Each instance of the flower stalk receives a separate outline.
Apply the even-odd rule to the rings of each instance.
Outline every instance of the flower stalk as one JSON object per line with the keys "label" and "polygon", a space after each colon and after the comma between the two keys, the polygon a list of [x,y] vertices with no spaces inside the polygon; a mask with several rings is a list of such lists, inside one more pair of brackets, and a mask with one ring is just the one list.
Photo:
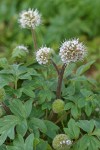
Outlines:
{"label": "flower stalk", "polygon": [[58,76],[58,81],[56,93],[56,98],[59,99],[61,98],[61,90],[63,77],[66,66],[66,64],[63,64],[62,68],[60,70],[52,59],[51,60],[51,61],[57,72]]}
{"label": "flower stalk", "polygon": [[37,50],[38,46],[37,48],[37,42],[36,37],[35,30],[31,28],[32,38],[33,38],[34,50]]}
{"label": "flower stalk", "polygon": [[61,97],[61,90],[63,77],[66,66],[66,64],[63,64],[62,68],[59,70],[58,78],[58,82],[57,86],[56,95],[57,99],[60,99]]}

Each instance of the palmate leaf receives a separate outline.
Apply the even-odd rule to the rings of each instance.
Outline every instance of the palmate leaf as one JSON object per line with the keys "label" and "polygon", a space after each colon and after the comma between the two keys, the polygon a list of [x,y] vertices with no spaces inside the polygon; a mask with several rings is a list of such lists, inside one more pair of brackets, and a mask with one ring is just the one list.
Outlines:
{"label": "palmate leaf", "polygon": [[91,150],[99,150],[100,148],[100,142],[95,136],[87,135],[88,134],[85,135],[80,139],[76,145],[76,149],[74,150],[88,150],[86,149]]}
{"label": "palmate leaf", "polygon": [[49,137],[53,139],[56,135],[58,130],[59,130],[59,127],[57,125],[50,121],[46,120],[44,120],[45,124],[46,124],[47,130],[45,134]]}
{"label": "palmate leaf", "polygon": [[11,138],[9,139],[14,139],[15,134],[14,131],[15,126],[20,123],[20,122],[19,118],[13,115],[8,115],[10,116],[6,116],[0,119],[0,136],[1,134],[0,139],[0,146],[3,144],[7,137]]}
{"label": "palmate leaf", "polygon": [[41,132],[46,133],[47,132],[47,128],[45,123],[44,120],[32,117],[30,120],[29,125],[31,129],[33,128],[34,130],[34,126],[37,130],[38,128]]}
{"label": "palmate leaf", "polygon": [[9,85],[9,83],[14,81],[14,79],[12,75],[6,74],[0,74],[0,88],[5,87],[3,86]]}
{"label": "palmate leaf", "polygon": [[36,146],[36,150],[42,150],[40,149],[47,150],[52,150],[51,146],[48,144],[48,142],[41,139],[40,139],[37,145]]}
{"label": "palmate leaf", "polygon": [[14,99],[14,100],[10,102],[10,106],[9,107],[12,112],[17,116],[25,119],[26,118],[29,116],[32,109],[32,100],[28,100],[27,103],[26,101],[24,105],[19,99]]}
{"label": "palmate leaf", "polygon": [[64,128],[65,133],[72,139],[77,139],[79,137],[80,131],[79,126],[78,128],[77,124],[74,119],[70,119],[70,121],[68,123],[68,128]]}
{"label": "palmate leaf", "polygon": [[94,125],[94,120],[89,120],[91,121],[85,120],[79,120],[79,122],[77,124],[80,128],[84,130],[85,132],[90,133],[93,131],[94,127],[95,123]]}
{"label": "palmate leaf", "polygon": [[21,135],[17,135],[19,136],[14,140],[13,145],[14,146],[7,146],[7,150],[33,150],[33,144],[34,138],[34,134],[30,134],[26,139],[25,142],[22,136]]}

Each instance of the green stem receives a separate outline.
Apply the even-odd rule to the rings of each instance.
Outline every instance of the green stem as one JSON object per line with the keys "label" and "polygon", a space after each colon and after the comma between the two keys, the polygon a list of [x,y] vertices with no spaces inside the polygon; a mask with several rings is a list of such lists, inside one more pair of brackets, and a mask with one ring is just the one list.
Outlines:
{"label": "green stem", "polygon": [[32,35],[34,46],[34,50],[37,50],[37,43],[36,39],[35,30],[33,29],[31,29]]}
{"label": "green stem", "polygon": [[46,112],[45,116],[45,119],[49,118],[48,117],[48,111],[47,108],[45,114]]}
{"label": "green stem", "polygon": [[17,90],[17,84],[18,80],[16,78],[15,83],[15,90]]}
{"label": "green stem", "polygon": [[55,124],[59,123],[62,119],[70,113],[70,111],[66,112],[66,114],[64,114],[59,118],[58,119],[55,123]]}

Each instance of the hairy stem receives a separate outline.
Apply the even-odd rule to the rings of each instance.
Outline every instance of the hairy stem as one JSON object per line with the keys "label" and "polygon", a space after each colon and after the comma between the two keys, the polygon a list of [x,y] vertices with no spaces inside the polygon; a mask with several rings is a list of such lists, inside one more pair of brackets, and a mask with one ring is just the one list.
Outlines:
{"label": "hairy stem", "polygon": [[34,46],[34,50],[37,50],[37,43],[36,39],[35,30],[33,29],[31,29],[32,35]]}
{"label": "hairy stem", "polygon": [[61,97],[61,90],[63,77],[66,66],[66,64],[64,64],[59,72],[58,77],[58,82],[56,94],[57,99],[60,99]]}

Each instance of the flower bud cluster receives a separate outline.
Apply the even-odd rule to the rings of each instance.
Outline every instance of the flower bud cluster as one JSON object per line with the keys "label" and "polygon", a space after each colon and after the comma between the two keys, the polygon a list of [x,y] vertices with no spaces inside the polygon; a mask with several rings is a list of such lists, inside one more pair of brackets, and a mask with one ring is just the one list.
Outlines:
{"label": "flower bud cluster", "polygon": [[59,54],[63,63],[67,63],[74,62],[81,60],[83,60],[84,56],[85,58],[86,53],[86,49],[84,45],[80,42],[79,43],[79,39],[72,39],[74,40],[70,40],[66,41],[61,45]]}
{"label": "flower bud cluster", "polygon": [[26,48],[24,45],[20,45],[15,48],[16,49],[22,50],[28,52],[27,46]]}
{"label": "flower bud cluster", "polygon": [[36,10],[30,9],[28,11],[24,11],[20,13],[19,18],[19,22],[22,28],[31,28],[34,29],[37,25],[38,27],[41,22],[41,16],[37,10],[36,8]]}
{"label": "flower bud cluster", "polygon": [[[70,40],[67,40],[61,44],[60,50],[59,54],[63,63],[67,64],[67,63],[79,61],[83,60],[86,55],[87,54],[86,49],[82,42],[79,42],[79,39],[74,39]],[[26,28],[35,29],[35,27],[40,25],[41,21],[41,16],[37,10],[36,8],[36,10],[30,9],[27,10],[29,11],[24,11],[20,13],[19,18],[19,22],[22,28]],[[39,64],[47,64],[48,60],[48,56],[50,49],[50,48],[43,47],[45,48],[41,48],[37,51],[36,56],[36,60],[37,60]]]}
{"label": "flower bud cluster", "polygon": [[52,144],[54,149],[57,150],[69,150],[72,144],[72,142],[68,137],[66,134],[60,134],[56,135],[57,136],[53,139],[53,143]]}
{"label": "flower bud cluster", "polygon": [[50,55],[52,51],[52,49],[47,47],[43,47],[39,49],[36,53],[36,59],[39,64],[47,64],[50,58]]}

